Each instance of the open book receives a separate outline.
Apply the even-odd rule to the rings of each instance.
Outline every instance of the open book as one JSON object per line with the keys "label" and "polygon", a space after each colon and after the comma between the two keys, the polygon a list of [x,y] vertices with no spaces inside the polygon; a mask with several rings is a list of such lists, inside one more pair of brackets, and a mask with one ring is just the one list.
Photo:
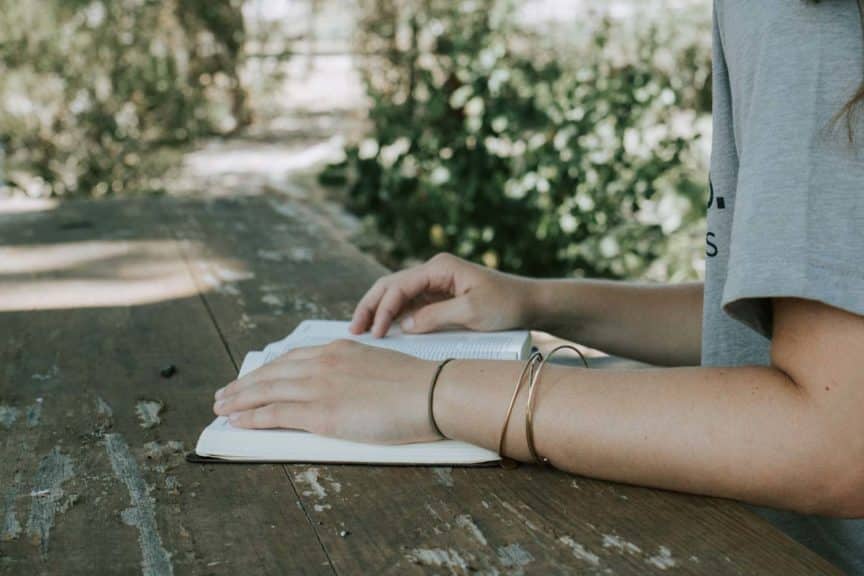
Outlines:
{"label": "open book", "polygon": [[[450,440],[400,445],[376,445],[335,439],[295,430],[252,430],[233,427],[225,417],[217,417],[200,435],[195,451],[198,456],[236,461],[339,463],[454,465],[482,464],[500,460],[495,452],[462,442]],[[442,360],[448,358],[517,360],[527,358],[531,344],[529,332],[499,332],[495,333],[453,332],[407,336],[394,327],[385,338],[377,339],[368,334],[356,336],[349,333],[348,322],[307,320],[303,322],[286,338],[268,345],[264,350],[248,352],[240,371],[241,377],[275,359],[289,350],[300,347],[325,344],[336,339],[349,338],[366,344],[395,350],[429,360]]]}

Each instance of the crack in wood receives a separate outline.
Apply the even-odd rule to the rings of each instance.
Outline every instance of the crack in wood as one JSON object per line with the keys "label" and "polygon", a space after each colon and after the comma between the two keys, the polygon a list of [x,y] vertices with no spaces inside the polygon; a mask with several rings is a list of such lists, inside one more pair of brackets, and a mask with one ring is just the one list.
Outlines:
{"label": "crack in wood", "polygon": [[188,274],[192,281],[198,296],[220,340],[235,371],[239,372],[240,365],[235,358],[232,352],[228,341],[226,337],[206,296],[202,281],[195,267],[190,260],[190,256],[186,249],[187,240],[180,237],[176,230],[171,228],[169,232],[175,241],[178,251],[184,263]]}
{"label": "crack in wood", "polygon": [[326,558],[332,574],[338,574],[330,554],[327,549],[322,539],[317,527],[304,503],[299,491],[295,484],[287,465],[282,465],[281,467],[294,493],[296,499],[319,544]]}

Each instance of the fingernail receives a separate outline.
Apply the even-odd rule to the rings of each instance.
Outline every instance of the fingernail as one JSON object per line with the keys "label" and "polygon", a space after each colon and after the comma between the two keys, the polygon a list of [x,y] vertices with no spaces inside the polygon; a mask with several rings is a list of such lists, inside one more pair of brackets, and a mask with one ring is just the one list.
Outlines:
{"label": "fingernail", "polygon": [[401,324],[401,328],[406,331],[409,331],[413,329],[415,325],[415,320],[414,322],[413,316],[408,316],[402,320]]}
{"label": "fingernail", "polygon": [[224,400],[219,400],[215,402],[214,408],[217,410],[224,406],[225,402]]}
{"label": "fingernail", "polygon": [[234,421],[238,419],[240,415],[239,413],[233,413],[228,416],[228,417],[230,421]]}

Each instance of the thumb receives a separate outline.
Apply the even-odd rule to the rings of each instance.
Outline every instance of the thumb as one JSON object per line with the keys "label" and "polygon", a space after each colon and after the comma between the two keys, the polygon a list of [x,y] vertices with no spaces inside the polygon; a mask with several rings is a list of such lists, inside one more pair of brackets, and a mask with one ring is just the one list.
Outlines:
{"label": "thumb", "polygon": [[466,296],[458,297],[426,305],[418,309],[403,319],[401,323],[402,330],[407,333],[424,333],[437,331],[455,327],[464,327],[468,318],[468,300]]}

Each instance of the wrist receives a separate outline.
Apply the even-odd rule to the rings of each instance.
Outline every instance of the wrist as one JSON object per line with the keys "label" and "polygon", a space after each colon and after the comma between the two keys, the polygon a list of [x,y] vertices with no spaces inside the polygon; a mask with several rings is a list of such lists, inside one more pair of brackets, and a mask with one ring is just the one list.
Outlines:
{"label": "wrist", "polygon": [[[434,410],[436,421],[445,437],[463,441],[482,446],[494,451],[498,450],[504,419],[518,378],[524,366],[524,362],[504,361],[458,360],[447,365],[441,376],[435,391]],[[521,388],[506,433],[504,446],[505,456],[526,462],[530,457],[524,432],[524,412],[527,402],[527,380]]]}
{"label": "wrist", "polygon": [[586,289],[591,283],[582,280],[540,279],[532,280],[526,301],[526,312],[530,328],[558,335],[565,335],[569,338],[578,340],[590,319],[589,293]]}
{"label": "wrist", "polygon": [[544,309],[545,303],[544,299],[546,287],[544,281],[536,279],[519,277],[518,281],[519,283],[517,300],[519,313],[519,326],[526,329],[538,329],[544,322],[546,315]]}
{"label": "wrist", "polygon": [[558,299],[560,298],[558,286],[559,282],[552,280],[530,279],[527,287],[524,291],[523,303],[525,319],[525,326],[535,330],[552,331],[556,328],[555,324],[560,324]]}

